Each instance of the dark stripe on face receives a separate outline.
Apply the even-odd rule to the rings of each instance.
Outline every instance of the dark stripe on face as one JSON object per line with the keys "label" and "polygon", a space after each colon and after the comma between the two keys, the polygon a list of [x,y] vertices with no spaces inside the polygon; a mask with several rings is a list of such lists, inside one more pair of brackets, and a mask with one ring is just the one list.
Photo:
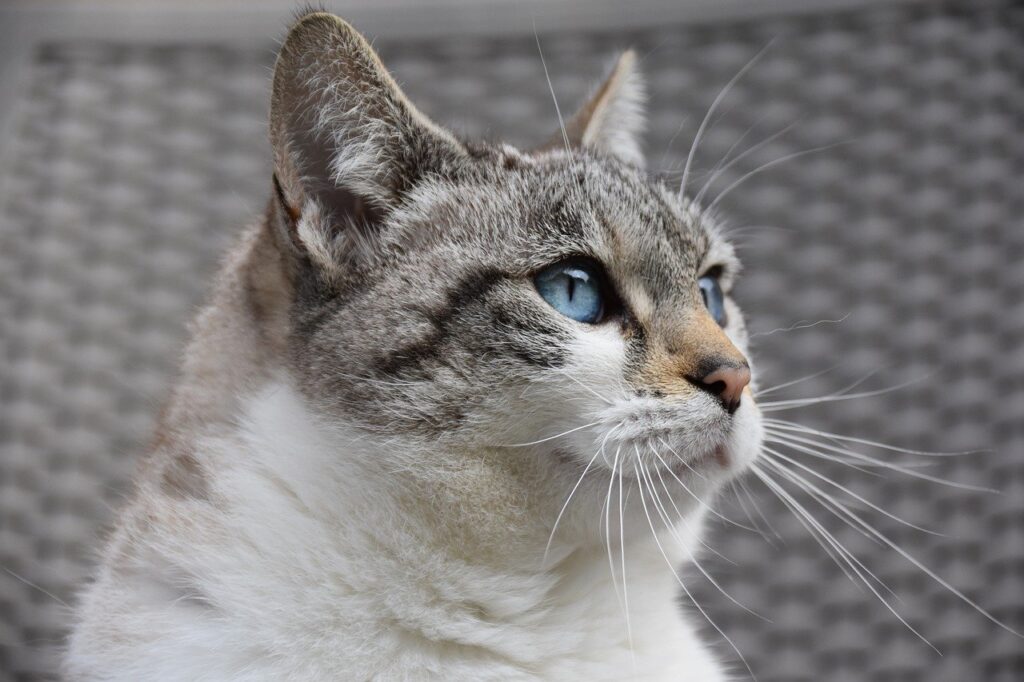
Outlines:
{"label": "dark stripe on face", "polygon": [[[537,316],[535,311],[515,309],[499,309],[493,313],[494,326],[491,332],[493,336],[482,344],[488,352],[494,352],[506,355],[510,352],[519,360],[532,366],[548,369],[563,367],[567,362],[568,352],[566,348],[569,338],[563,329],[551,324]],[[504,333],[508,330],[514,330],[526,332],[522,335]]]}
{"label": "dark stripe on face", "polygon": [[401,347],[393,353],[377,359],[373,364],[376,372],[383,375],[396,375],[413,373],[424,375],[426,364],[444,364],[443,354],[445,345],[452,331],[452,321],[473,304],[485,298],[496,285],[505,278],[505,274],[499,271],[490,269],[471,274],[447,291],[445,304],[438,309],[425,314],[432,326],[432,331],[425,336]]}
{"label": "dark stripe on face", "polygon": [[632,315],[627,313],[624,317],[622,323],[622,330],[623,336],[626,340],[625,362],[626,372],[631,373],[639,372],[645,363],[649,348],[647,331],[643,324]]}
{"label": "dark stripe on face", "polygon": [[316,267],[304,259],[297,262],[298,276],[296,277],[294,315],[292,322],[295,335],[304,339],[311,339],[320,328],[331,320],[346,301],[347,297],[336,291],[324,281]]}

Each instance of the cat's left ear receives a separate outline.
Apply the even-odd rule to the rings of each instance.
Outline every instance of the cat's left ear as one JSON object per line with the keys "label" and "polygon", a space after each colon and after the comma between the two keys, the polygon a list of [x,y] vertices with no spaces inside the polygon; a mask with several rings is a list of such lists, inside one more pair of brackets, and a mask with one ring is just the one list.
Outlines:
{"label": "cat's left ear", "polygon": [[[594,149],[611,155],[627,163],[642,167],[645,162],[640,138],[645,126],[645,89],[643,79],[636,67],[636,52],[628,50],[619,57],[608,75],[572,117],[565,122],[565,133],[571,147]],[[563,145],[565,141],[560,132],[542,149],[553,149]]]}
{"label": "cat's left ear", "polygon": [[444,174],[467,156],[463,145],[417,110],[399,88],[368,42],[350,24],[326,12],[313,12],[298,19],[283,43],[274,69],[270,118],[270,135],[274,157],[274,179],[282,246],[333,273],[345,261],[371,254],[386,217],[401,204],[406,194],[430,173]]}

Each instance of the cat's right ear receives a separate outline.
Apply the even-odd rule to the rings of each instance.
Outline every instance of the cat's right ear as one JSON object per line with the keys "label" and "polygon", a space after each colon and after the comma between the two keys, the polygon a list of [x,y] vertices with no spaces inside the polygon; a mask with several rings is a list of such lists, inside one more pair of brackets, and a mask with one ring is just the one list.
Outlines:
{"label": "cat's right ear", "polygon": [[644,163],[641,139],[641,134],[645,126],[644,104],[646,99],[644,83],[636,65],[637,57],[633,50],[627,50],[618,59],[604,80],[571,118],[565,121],[563,128],[537,151],[543,151],[560,148],[564,145],[570,148],[587,148],[602,152],[630,164],[642,167]]}
{"label": "cat's right ear", "polygon": [[282,245],[330,272],[342,268],[347,261],[372,253],[377,230],[389,212],[399,205],[403,196],[425,173],[438,172],[465,155],[464,147],[449,133],[430,121],[408,101],[367,41],[347,23],[330,13],[316,12],[303,16],[291,29],[281,49],[274,70],[270,119],[270,136],[273,149],[275,193]]}

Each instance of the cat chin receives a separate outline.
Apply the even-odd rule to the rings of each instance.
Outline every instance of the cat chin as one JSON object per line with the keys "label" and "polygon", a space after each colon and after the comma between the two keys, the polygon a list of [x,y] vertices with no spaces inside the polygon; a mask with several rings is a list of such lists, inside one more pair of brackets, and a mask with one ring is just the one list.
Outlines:
{"label": "cat chin", "polygon": [[761,451],[764,438],[764,431],[760,409],[748,392],[740,407],[734,415],[734,426],[730,433],[729,440],[716,454],[719,459],[720,468],[731,474],[729,478],[743,473],[755,462]]}
{"label": "cat chin", "polygon": [[[617,539],[606,537],[607,523],[611,524],[612,534],[619,533],[618,525],[625,524],[621,535],[627,540],[651,537],[651,525],[664,530],[667,520],[677,525],[671,535],[695,530],[719,490],[727,483],[744,474],[757,458],[762,445],[763,433],[760,412],[753,400],[749,398],[730,419],[730,427],[723,438],[689,448],[675,442],[672,447],[681,457],[663,456],[661,461],[655,458],[639,459],[631,442],[632,458],[624,460],[623,453],[628,449],[620,444],[610,449],[612,455],[606,462],[587,436],[578,438],[580,445],[563,444],[539,454],[555,462],[549,493],[557,509],[565,506],[559,525],[559,536],[572,542],[602,544]],[[615,461],[616,449],[620,457]],[[620,487],[624,492],[620,500]]]}

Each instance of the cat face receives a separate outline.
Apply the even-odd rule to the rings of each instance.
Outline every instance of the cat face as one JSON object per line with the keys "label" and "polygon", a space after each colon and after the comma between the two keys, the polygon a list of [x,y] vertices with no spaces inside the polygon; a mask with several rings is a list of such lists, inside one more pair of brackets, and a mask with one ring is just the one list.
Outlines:
{"label": "cat face", "polygon": [[276,236],[288,259],[293,289],[289,361],[300,388],[320,409],[387,440],[441,446],[448,450],[507,449],[577,479],[584,470],[629,477],[674,477],[698,491],[718,484],[752,461],[761,445],[760,417],[752,396],[743,317],[729,295],[739,264],[712,219],[670,189],[650,179],[639,166],[640,87],[628,52],[594,96],[549,145],[531,152],[459,141],[423,117],[403,96],[367,44],[351,27],[328,14],[303,18],[286,41],[275,71],[271,129],[276,165]]}

